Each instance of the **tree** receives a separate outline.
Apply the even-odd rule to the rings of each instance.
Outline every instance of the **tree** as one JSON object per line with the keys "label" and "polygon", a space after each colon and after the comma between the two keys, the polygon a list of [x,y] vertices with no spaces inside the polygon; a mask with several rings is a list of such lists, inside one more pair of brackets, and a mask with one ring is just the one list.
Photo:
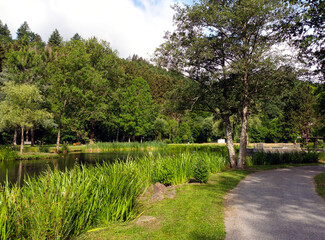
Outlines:
{"label": "tree", "polygon": [[77,33],[70,39],[73,40],[77,41],[82,39],[80,35]]}
{"label": "tree", "polygon": [[155,141],[160,140],[160,141],[164,139],[164,135],[166,134],[167,130],[167,125],[168,125],[167,121],[162,118],[158,118],[160,117],[156,118],[153,124],[155,135]]}
{"label": "tree", "polygon": [[11,34],[9,29],[7,25],[8,24],[3,24],[1,20],[0,21],[0,37],[5,36],[11,38]]}
{"label": "tree", "polygon": [[60,34],[58,30],[56,28],[51,35],[48,41],[48,44],[54,47],[54,46],[58,46],[62,43],[62,39],[63,39]]}
{"label": "tree", "polygon": [[316,74],[322,73],[320,74],[322,80],[324,78],[325,70],[325,6],[325,2],[321,0],[293,0],[289,1],[298,9],[301,10],[296,12],[295,19],[292,28],[292,35],[295,40],[296,45],[300,48],[300,59],[311,66],[312,65],[317,66],[316,70]]}
{"label": "tree", "polygon": [[18,29],[16,33],[17,35],[17,40],[21,40],[25,38],[23,37],[26,36],[28,40],[28,41],[33,42],[31,41],[35,40],[35,35],[36,37],[35,33],[32,32],[27,22],[25,21]]}
{"label": "tree", "polygon": [[[63,127],[70,125],[71,129],[73,126],[72,118],[80,105],[80,99],[82,96],[82,85],[91,74],[92,69],[89,66],[89,57],[83,44],[84,43],[77,41],[79,42],[68,42],[63,44],[58,48],[54,59],[47,65],[47,77],[50,86],[47,90],[48,99],[51,106],[51,110],[54,116],[54,119],[58,126],[58,129],[56,145],[56,150],[58,153],[61,137]],[[75,123],[78,123],[77,119]]]}
{"label": "tree", "polygon": [[47,110],[42,109],[40,105],[43,101],[43,97],[40,93],[36,86],[28,84],[21,84],[19,85],[12,82],[7,82],[3,88],[2,86],[2,91],[6,93],[5,100],[0,103],[0,125],[2,128],[10,126],[19,126],[21,129],[21,143],[20,152],[22,155],[24,143],[24,130],[32,128],[35,124],[43,121],[47,119],[51,118],[51,114],[46,111]]}
{"label": "tree", "polygon": [[[271,87],[272,78],[267,69],[270,64],[277,61],[270,53],[271,47],[283,41],[282,20],[290,10],[283,1],[273,0],[219,0],[215,1],[207,0],[201,0],[190,6],[185,4],[185,7],[175,6],[176,14],[174,18],[176,29],[173,33],[166,33],[166,41],[156,52],[157,63],[168,68],[179,70],[200,84],[201,89],[208,89],[215,83],[220,84],[220,89],[228,88],[226,101],[230,104],[229,109],[236,108],[240,111],[242,122],[240,141],[240,149],[238,161],[238,167],[242,168],[245,162],[246,154],[248,117],[250,113],[249,109],[252,105],[257,95],[263,95],[262,91]],[[240,109],[236,103],[239,98]],[[267,75],[261,78],[261,74]],[[272,73],[277,69],[272,69]]]}
{"label": "tree", "polygon": [[149,86],[145,80],[141,78],[136,79],[132,80],[129,86],[124,87],[119,90],[119,94],[120,106],[119,104],[120,112],[119,119],[121,127],[123,128],[125,133],[128,134],[129,140],[130,142],[131,137],[135,138],[136,136],[140,137],[142,142],[143,137],[153,128],[153,122],[156,117],[156,113],[154,103],[151,96]]}

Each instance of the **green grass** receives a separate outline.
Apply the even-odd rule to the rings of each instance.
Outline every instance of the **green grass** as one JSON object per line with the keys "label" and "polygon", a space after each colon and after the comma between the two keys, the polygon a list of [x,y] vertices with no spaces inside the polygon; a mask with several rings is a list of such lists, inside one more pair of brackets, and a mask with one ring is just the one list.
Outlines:
{"label": "green grass", "polygon": [[93,239],[185,239],[224,239],[225,235],[225,230],[223,218],[224,207],[222,203],[225,195],[228,191],[236,186],[240,180],[251,172],[247,171],[234,170],[215,174],[212,174],[207,184],[185,184],[177,188],[177,197],[174,199],[166,199],[152,205],[148,204],[143,215],[155,216],[158,219],[154,223],[139,227],[136,223],[137,219],[127,223],[113,223],[108,226],[106,225],[99,226],[97,230],[86,233],[77,238],[78,240]]}
{"label": "green grass", "polygon": [[319,195],[325,200],[325,172],[323,173],[321,173],[315,176],[314,181],[316,186],[316,190]]}
{"label": "green grass", "polygon": [[16,160],[28,160],[45,159],[58,158],[59,156],[58,154],[52,153],[43,153],[37,152],[33,153],[29,152],[29,153],[18,154]]}

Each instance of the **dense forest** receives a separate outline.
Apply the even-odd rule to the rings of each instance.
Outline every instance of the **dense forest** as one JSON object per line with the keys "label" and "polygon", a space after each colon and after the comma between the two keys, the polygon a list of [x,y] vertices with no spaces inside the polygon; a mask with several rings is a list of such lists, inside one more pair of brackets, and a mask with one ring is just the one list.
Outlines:
{"label": "dense forest", "polygon": [[[226,137],[226,126],[230,127],[234,141],[239,143],[241,131],[241,111],[236,105],[239,101],[236,94],[217,91],[219,95],[210,94],[211,89],[206,89],[203,93],[200,83],[193,81],[193,75],[184,73],[175,68],[167,68],[157,59],[153,62],[135,55],[125,59],[120,58],[115,50],[111,48],[109,43],[96,38],[84,39],[77,33],[65,42],[56,28],[47,42],[42,40],[39,34],[33,32],[25,21],[17,31],[17,38],[13,39],[7,25],[0,21],[0,144],[19,144],[22,138],[35,144],[74,143],[91,143],[97,141],[145,141],[154,140],[177,143],[200,142],[213,142]],[[276,62],[267,62],[271,70],[260,73],[263,79],[277,79],[277,84],[269,80],[267,91],[259,92],[251,102],[247,127],[249,142],[295,142],[298,136],[325,136],[324,107],[325,91],[324,84],[315,77],[306,78],[306,71],[287,64],[280,67],[276,66]],[[230,75],[233,79],[232,84],[236,82],[236,75]]]}

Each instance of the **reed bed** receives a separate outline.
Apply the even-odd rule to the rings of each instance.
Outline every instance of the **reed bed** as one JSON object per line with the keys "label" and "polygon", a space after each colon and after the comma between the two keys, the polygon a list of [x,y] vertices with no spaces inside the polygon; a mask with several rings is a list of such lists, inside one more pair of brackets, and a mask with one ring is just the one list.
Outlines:
{"label": "reed bed", "polygon": [[130,159],[113,163],[87,167],[83,166],[76,166],[71,170],[62,172],[50,169],[37,178],[28,178],[22,188],[17,185],[10,186],[8,182],[0,187],[0,239],[70,239],[100,222],[108,224],[113,221],[127,221],[136,217],[141,209],[138,198],[150,184],[159,181],[167,185],[187,183],[193,175],[193,169],[198,161],[205,161],[211,171],[221,171],[227,164],[225,159],[222,155],[213,153],[187,152],[170,156],[148,156],[137,159]]}
{"label": "reed bed", "polygon": [[314,151],[300,152],[278,153],[280,152],[273,153],[260,151],[262,152],[253,153],[250,165],[266,165],[287,164],[292,164],[311,163],[317,163],[319,159],[319,154]]}
{"label": "reed bed", "polygon": [[144,143],[136,142],[109,142],[103,143],[105,142],[100,142],[93,144],[86,145],[86,151],[89,152],[105,152],[117,150],[137,150],[158,149],[163,149],[167,147],[166,143],[154,141],[149,141],[151,142],[142,142]]}

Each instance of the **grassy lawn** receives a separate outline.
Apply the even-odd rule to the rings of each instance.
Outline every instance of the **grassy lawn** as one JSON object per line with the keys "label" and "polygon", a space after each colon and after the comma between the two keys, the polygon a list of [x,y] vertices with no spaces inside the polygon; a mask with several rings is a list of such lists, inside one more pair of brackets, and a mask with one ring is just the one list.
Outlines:
{"label": "grassy lawn", "polygon": [[325,200],[325,172],[317,175],[316,175],[314,179],[316,187],[316,190],[321,197]]}
{"label": "grassy lawn", "polygon": [[224,239],[225,235],[225,230],[223,218],[224,207],[223,206],[223,200],[226,193],[237,185],[239,181],[253,171],[245,170],[234,170],[211,175],[207,184],[186,184],[177,187],[177,195],[175,199],[165,199],[158,203],[150,204],[146,203],[142,208],[146,210],[141,214],[147,216],[152,216],[158,218],[154,222],[141,226],[136,225],[137,219],[127,223],[113,223],[106,227],[95,229],[78,237],[79,240],[84,239],[194,239]]}

